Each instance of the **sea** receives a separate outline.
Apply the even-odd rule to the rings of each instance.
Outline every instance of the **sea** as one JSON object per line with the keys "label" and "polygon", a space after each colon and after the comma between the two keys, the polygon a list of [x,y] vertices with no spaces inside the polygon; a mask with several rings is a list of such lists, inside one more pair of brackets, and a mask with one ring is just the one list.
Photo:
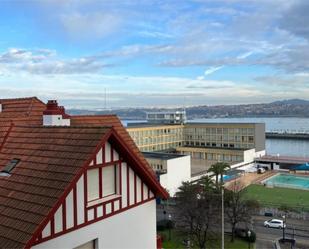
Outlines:
{"label": "sea", "polygon": [[[199,119],[188,120],[188,122],[197,122],[228,123],[265,123],[267,133],[268,132],[284,132],[293,133],[298,132],[305,133],[309,133],[309,118],[300,118],[284,117],[282,118],[221,118]],[[266,139],[266,153],[272,155],[284,155],[288,156],[309,157],[309,140],[280,139]],[[123,120],[123,124],[126,125],[129,123],[140,122],[146,122],[139,120]]]}

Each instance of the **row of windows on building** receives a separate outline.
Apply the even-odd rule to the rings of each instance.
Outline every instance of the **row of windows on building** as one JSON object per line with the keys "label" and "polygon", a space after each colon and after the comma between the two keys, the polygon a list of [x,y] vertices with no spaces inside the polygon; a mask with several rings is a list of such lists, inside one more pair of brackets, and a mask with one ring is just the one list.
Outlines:
{"label": "row of windows on building", "polygon": [[148,137],[142,138],[133,138],[135,142],[139,145],[148,145],[160,143],[164,143],[179,142],[183,141],[183,139],[179,137],[173,136],[175,137],[170,136],[168,137],[162,137],[146,138]]}
{"label": "row of windows on building", "polygon": [[186,127],[184,130],[185,135],[186,134],[190,133],[195,134],[237,134],[250,135],[254,135],[254,128],[205,128],[207,127],[190,128]]}
{"label": "row of windows on building", "polygon": [[179,128],[165,128],[159,129],[139,130],[135,130],[129,131],[130,135],[134,137],[158,136],[162,135],[171,134],[176,134],[180,135],[185,134],[202,135],[206,134],[210,135],[223,134],[233,134],[250,135],[254,135],[254,128],[211,128],[201,127],[195,128],[181,127]]}
{"label": "row of windows on building", "polygon": [[142,145],[146,144],[157,143],[180,141],[184,140],[187,141],[195,140],[216,141],[222,141],[239,142],[243,142],[254,143],[254,136],[248,135],[250,136],[229,135],[203,135],[193,134],[195,135],[186,134],[184,137],[180,136],[173,135],[167,136],[147,137],[148,136],[143,137],[137,136],[133,137],[133,138],[137,143]]}
{"label": "row of windows on building", "polygon": [[178,147],[180,147],[183,145],[180,143],[163,143],[161,144],[147,145],[143,146],[139,146],[140,150],[146,152],[161,151],[170,149],[174,149]]}
{"label": "row of windows on building", "polygon": [[160,129],[153,129],[145,130],[131,131],[129,130],[130,135],[133,137],[146,137],[159,136],[171,134],[175,134],[182,135],[183,133],[183,128],[164,128]]}
{"label": "row of windows on building", "polygon": [[211,142],[207,142],[191,141],[187,141],[183,144],[186,146],[195,147],[208,147],[225,148],[233,148],[242,149],[254,148],[254,144],[250,143],[229,143]]}
{"label": "row of windows on building", "polygon": [[226,135],[189,135],[185,135],[185,137],[184,137],[186,141],[195,140],[215,141],[228,141],[235,142],[246,142],[253,143],[254,141],[254,136],[249,135],[251,136]]}
{"label": "row of windows on building", "polygon": [[157,170],[163,170],[163,165],[161,164],[152,163],[150,164],[152,168],[152,169]]}
{"label": "row of windows on building", "polygon": [[224,161],[239,162],[243,160],[243,156],[241,155],[224,154],[218,153],[197,152],[192,152],[182,151],[181,153],[188,155],[192,155],[190,156],[194,159],[199,159],[219,161]]}

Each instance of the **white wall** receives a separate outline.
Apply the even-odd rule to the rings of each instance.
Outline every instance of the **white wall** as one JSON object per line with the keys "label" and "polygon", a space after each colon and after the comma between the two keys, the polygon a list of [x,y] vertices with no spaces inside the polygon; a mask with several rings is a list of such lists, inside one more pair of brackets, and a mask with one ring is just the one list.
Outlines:
{"label": "white wall", "polygon": [[182,182],[185,181],[190,181],[191,179],[191,163],[190,156],[184,156],[179,158],[171,159],[167,160],[167,173],[165,174],[160,175],[160,183],[163,187],[167,189],[170,195],[171,196],[175,196],[174,195],[177,191],[179,186],[181,186]]}
{"label": "white wall", "polygon": [[98,239],[98,248],[107,249],[118,249],[122,248],[131,249],[156,249],[156,204],[155,199],[146,203],[113,216],[58,237],[34,246],[33,249],[45,248],[74,248],[91,240]]}
{"label": "white wall", "polygon": [[65,119],[61,116],[63,115],[43,115],[43,125],[46,126],[70,126],[70,119]]}

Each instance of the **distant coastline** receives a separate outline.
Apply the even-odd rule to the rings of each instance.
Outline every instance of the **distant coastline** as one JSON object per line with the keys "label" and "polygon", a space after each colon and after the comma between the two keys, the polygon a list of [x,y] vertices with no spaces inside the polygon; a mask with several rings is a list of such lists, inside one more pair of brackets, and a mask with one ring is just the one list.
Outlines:
{"label": "distant coastline", "polygon": [[[309,118],[309,100],[293,99],[289,100],[276,101],[271,103],[232,105],[226,105],[206,106],[208,105],[188,107],[186,109],[188,120],[207,118],[205,119],[212,118],[268,118]],[[67,111],[71,114],[85,114],[89,115],[110,114],[117,114],[121,119],[134,120],[141,120],[145,119],[145,113],[153,111],[166,111],[173,108],[144,108],[119,108],[104,110],[94,110],[72,109]],[[178,108],[179,110],[183,110],[183,108]]]}

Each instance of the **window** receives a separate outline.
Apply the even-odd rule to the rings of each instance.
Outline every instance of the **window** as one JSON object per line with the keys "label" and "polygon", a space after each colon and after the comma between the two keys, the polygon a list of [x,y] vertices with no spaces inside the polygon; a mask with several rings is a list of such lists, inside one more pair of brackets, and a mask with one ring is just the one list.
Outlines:
{"label": "window", "polygon": [[18,163],[19,163],[20,159],[12,159],[11,161],[7,163],[7,164],[1,172],[4,173],[10,174],[13,169],[15,168]]}
{"label": "window", "polygon": [[96,243],[97,245],[97,239],[95,240],[93,240],[81,245],[74,248],[75,249],[93,249],[97,248]]}
{"label": "window", "polygon": [[116,168],[113,164],[112,166],[103,167],[102,170],[102,178],[103,196],[101,197],[105,197],[114,194],[116,194]]}
{"label": "window", "polygon": [[92,170],[88,170],[87,175],[87,187],[88,197],[88,201],[91,201],[100,198],[99,193],[99,169],[90,169]]}
{"label": "window", "polygon": [[[108,196],[117,194],[117,181],[119,181],[119,177],[117,177],[117,165],[112,165],[110,166],[102,167],[100,171],[99,168],[91,169],[87,171],[87,199],[88,201],[92,201],[100,199]],[[99,188],[101,187],[102,189]]]}

